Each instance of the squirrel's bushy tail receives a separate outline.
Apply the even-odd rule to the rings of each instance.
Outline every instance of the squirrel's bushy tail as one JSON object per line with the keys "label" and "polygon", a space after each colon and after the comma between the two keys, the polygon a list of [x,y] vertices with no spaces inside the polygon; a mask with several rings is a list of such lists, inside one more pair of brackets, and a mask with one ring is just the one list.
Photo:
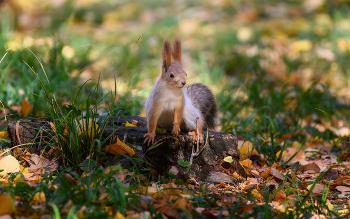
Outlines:
{"label": "squirrel's bushy tail", "polygon": [[190,98],[195,107],[200,110],[201,114],[202,114],[205,121],[206,125],[209,129],[213,130],[215,127],[217,116],[217,106],[216,101],[214,95],[210,89],[206,86],[200,83],[196,83],[187,87],[187,94]]}

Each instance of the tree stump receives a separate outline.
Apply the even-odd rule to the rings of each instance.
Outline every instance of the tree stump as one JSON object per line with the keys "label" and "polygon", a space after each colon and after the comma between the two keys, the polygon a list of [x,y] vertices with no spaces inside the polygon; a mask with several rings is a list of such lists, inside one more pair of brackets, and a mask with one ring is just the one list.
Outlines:
{"label": "tree stump", "polygon": [[[151,167],[161,174],[166,174],[173,166],[177,167],[176,175],[180,176],[184,174],[177,163],[180,158],[186,161],[190,161],[193,147],[197,148],[197,144],[193,142],[192,136],[185,133],[180,133],[178,137],[173,137],[170,131],[163,135],[157,134],[155,140],[156,147],[148,147],[144,142],[144,136],[147,132],[146,122],[145,118],[140,117],[126,116],[126,120],[130,123],[135,119],[141,127],[122,127],[121,124],[126,122],[123,117],[117,117],[114,121],[115,128],[110,122],[103,132],[104,138],[112,135],[117,136],[124,143],[128,145],[135,145],[142,146],[142,151],[135,150],[135,157],[145,160],[153,166]],[[235,183],[238,181],[232,175],[235,171],[239,176],[245,177],[245,170],[239,163],[240,155],[237,149],[238,142],[235,136],[225,133],[213,132],[209,131],[207,139],[206,131],[203,131],[203,144],[200,144],[200,153],[196,156],[192,158],[192,163],[189,168],[188,175],[186,173],[184,178],[193,178],[199,181],[221,183],[219,182]],[[231,156],[233,161],[231,163],[224,161],[224,157]],[[204,143],[208,140],[208,144]]]}
{"label": "tree stump", "polygon": [[[146,122],[145,118],[130,116],[126,116],[125,122],[124,117],[119,117],[104,123],[100,122],[100,128],[103,132],[102,134],[104,138],[111,138],[107,141],[106,145],[114,143],[117,139],[110,136],[118,137],[124,143],[130,146],[137,145],[141,150],[134,149],[136,153],[134,157],[142,159],[147,162],[138,161],[137,164],[139,168],[149,163],[154,170],[163,175],[170,172],[176,175],[180,178],[187,179],[192,178],[198,181],[219,183],[223,182],[230,183],[237,183],[237,179],[231,175],[235,172],[245,178],[245,171],[239,163],[240,154],[237,148],[237,138],[230,134],[215,132],[209,132],[207,137],[207,132],[203,130],[203,137],[204,143],[199,145],[199,153],[194,156],[192,152],[193,147],[197,148],[197,144],[193,141],[193,137],[185,133],[180,133],[178,137],[173,137],[170,131],[163,135],[157,134],[155,140],[157,146],[148,147],[144,142],[144,136],[147,132]],[[41,146],[44,146],[43,142],[49,142],[51,138],[48,133],[51,131],[50,120],[45,118],[37,119],[26,118],[18,121],[9,122],[8,129],[13,146],[21,144],[28,144],[28,147],[32,153],[36,153],[40,152]],[[109,157],[113,164],[119,163],[129,166],[134,164],[130,159],[126,159],[127,156],[119,156],[116,160],[114,156],[110,155]],[[177,162],[180,158],[186,162],[192,160],[188,173],[185,173]],[[120,126],[127,121],[131,124],[132,120],[138,121],[139,127],[128,127]],[[232,162],[227,162],[223,159],[229,156],[232,156]]]}
{"label": "tree stump", "polygon": [[49,142],[50,138],[48,132],[52,131],[51,127],[49,123],[51,120],[47,118],[24,118],[17,121],[13,121],[9,122],[8,126],[8,130],[12,145],[14,146],[19,145],[23,145],[23,147],[27,147],[31,153],[39,153],[42,146],[44,142]]}

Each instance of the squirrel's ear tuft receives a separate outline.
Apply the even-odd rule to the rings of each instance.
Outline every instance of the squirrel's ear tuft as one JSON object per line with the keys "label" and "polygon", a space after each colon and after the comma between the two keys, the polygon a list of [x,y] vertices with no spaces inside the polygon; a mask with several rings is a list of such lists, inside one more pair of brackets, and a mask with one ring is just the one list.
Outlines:
{"label": "squirrel's ear tuft", "polygon": [[163,72],[165,72],[170,65],[171,63],[171,47],[169,41],[166,39],[165,39],[163,44],[162,55],[162,67],[163,67],[165,71]]}
{"label": "squirrel's ear tuft", "polygon": [[173,46],[173,53],[172,53],[174,60],[181,64],[181,60],[182,50],[181,40],[178,38],[177,37],[174,41]]}

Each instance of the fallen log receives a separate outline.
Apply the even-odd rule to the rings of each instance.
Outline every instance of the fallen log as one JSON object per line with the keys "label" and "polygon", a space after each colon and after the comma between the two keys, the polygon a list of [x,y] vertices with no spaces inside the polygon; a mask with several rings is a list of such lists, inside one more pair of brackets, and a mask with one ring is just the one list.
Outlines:
{"label": "fallen log", "polygon": [[[118,117],[112,120],[99,124],[102,131],[102,136],[109,139],[106,144],[114,143],[117,137],[124,143],[130,146],[138,146],[133,157],[139,158],[147,162],[136,161],[138,168],[146,166],[155,170],[160,174],[164,175],[170,172],[178,176],[179,178],[188,179],[192,178],[198,181],[219,183],[223,182],[230,183],[236,183],[239,181],[232,175],[245,177],[245,171],[239,163],[240,154],[237,148],[237,141],[236,137],[230,134],[217,132],[210,132],[203,131],[203,135],[204,143],[199,145],[199,151],[193,152],[193,147],[197,148],[197,144],[193,141],[193,137],[185,133],[180,133],[178,137],[173,137],[169,131],[162,135],[157,133],[155,140],[155,145],[150,147],[144,144],[144,136],[147,132],[146,121],[144,117],[125,116],[127,117]],[[49,134],[51,128],[49,119],[33,119],[30,118],[9,122],[8,129],[13,146],[21,144],[29,144],[30,151],[38,153],[43,142],[48,142],[52,139]],[[125,156],[119,156],[116,160],[114,155],[108,155],[111,164],[119,163],[125,166],[131,166],[135,163]],[[187,173],[183,170],[186,166],[181,166],[178,162],[181,158],[184,162],[192,161]],[[131,123],[135,119],[140,127],[127,127],[121,125],[127,122]],[[230,155],[232,159],[231,163],[223,160]]]}
{"label": "fallen log", "polygon": [[[193,140],[192,136],[185,133],[180,133],[178,137],[173,137],[170,131],[163,135],[157,134],[155,140],[155,146],[148,147],[144,142],[144,136],[147,132],[146,121],[143,117],[126,116],[126,122],[123,117],[118,117],[113,120],[114,128],[110,122],[103,132],[104,138],[113,135],[118,137],[122,142],[128,145],[135,145],[142,146],[142,150],[135,150],[135,157],[140,158],[151,164],[152,168],[161,174],[165,174],[175,166],[180,176],[183,173],[176,162],[181,159],[185,161],[193,161],[185,178],[195,178],[197,181],[221,183],[219,182],[236,183],[238,180],[231,175],[235,172],[242,177],[245,177],[245,171],[239,163],[240,154],[237,148],[238,142],[236,137],[230,134],[217,132],[211,132],[203,134],[204,143],[199,145],[200,149],[193,155],[193,146],[196,150],[197,145]],[[122,124],[127,122],[132,123],[132,120],[136,120],[141,127],[123,127]],[[227,156],[232,156],[232,163],[224,161]]]}

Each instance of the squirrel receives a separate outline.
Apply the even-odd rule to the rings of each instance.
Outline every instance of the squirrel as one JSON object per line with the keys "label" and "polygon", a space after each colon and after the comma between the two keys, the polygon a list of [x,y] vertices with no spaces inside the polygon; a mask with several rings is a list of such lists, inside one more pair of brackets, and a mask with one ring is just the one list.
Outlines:
{"label": "squirrel", "polygon": [[[185,86],[187,73],[183,69],[181,65],[182,47],[180,39],[176,38],[173,43],[172,49],[169,42],[166,38],[163,43],[163,48],[161,53],[162,61],[162,71],[150,94],[145,103],[145,107],[148,132],[145,136],[145,143],[150,144],[154,144],[154,139],[156,135],[155,131],[157,126],[163,128],[168,129],[172,128],[172,133],[174,137],[178,136],[180,129],[184,131],[189,131],[189,134],[193,136],[195,141],[199,137],[200,143],[203,143],[202,130],[205,126],[212,130],[215,128],[215,123],[217,116],[217,104],[213,93],[208,87],[200,83],[196,83],[189,86]],[[171,60],[171,55],[174,60]]]}

